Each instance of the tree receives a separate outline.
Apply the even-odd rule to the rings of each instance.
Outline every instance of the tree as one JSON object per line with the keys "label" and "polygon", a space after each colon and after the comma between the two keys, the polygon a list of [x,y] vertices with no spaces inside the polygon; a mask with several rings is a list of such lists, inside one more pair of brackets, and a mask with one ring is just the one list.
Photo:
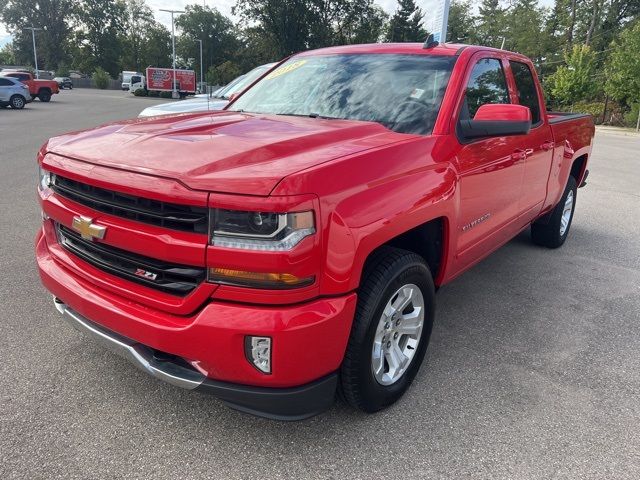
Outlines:
{"label": "tree", "polygon": [[122,51],[121,66],[128,70],[134,69],[138,71],[147,66],[145,63],[144,55],[146,39],[150,29],[154,27],[156,23],[153,18],[153,14],[150,8],[146,4],[144,0],[128,0],[126,4],[126,15],[123,24],[123,31],[120,37],[120,42],[122,46]]}
{"label": "tree", "polygon": [[547,45],[544,38],[541,35],[541,28],[544,24],[545,17],[544,12],[538,5],[538,0],[513,0],[510,9],[502,14],[506,25],[506,30],[503,34],[506,38],[505,47],[528,56],[536,63],[543,57]]}
{"label": "tree", "polygon": [[313,16],[309,0],[238,0],[232,11],[240,16],[242,23],[247,26],[251,26],[264,38],[274,46],[278,59],[309,48],[310,26],[318,24],[318,19]]}
{"label": "tree", "polygon": [[571,105],[579,101],[583,101],[592,99],[597,90],[597,84],[595,80],[596,64],[596,55],[590,47],[585,45],[575,45],[569,50],[565,52],[565,65],[560,66],[549,78],[550,92],[556,102],[560,105]]}
{"label": "tree", "polygon": [[74,65],[84,71],[93,71],[97,65],[105,70],[113,77],[117,76],[121,67],[120,61],[122,50],[121,38],[125,31],[125,23],[127,16],[126,4],[121,0],[82,0],[77,16],[79,29],[76,34],[80,47],[77,55],[74,59]]}
{"label": "tree", "polygon": [[62,62],[68,59],[68,48],[72,33],[71,26],[72,18],[75,8],[75,0],[7,0],[4,6],[0,7],[0,20],[6,24],[14,39],[13,44],[15,61],[21,64],[33,65],[33,52],[31,32],[22,30],[27,26],[34,26],[43,29],[36,32],[38,51],[38,58],[39,68],[54,70]]}
{"label": "tree", "polygon": [[185,13],[176,18],[176,25],[182,34],[178,43],[178,53],[186,63],[195,68],[199,66],[199,44],[196,40],[203,40],[203,65],[218,65],[236,56],[241,45],[236,28],[231,20],[222,14],[215,8],[197,5],[190,5],[185,8]]}
{"label": "tree", "polygon": [[4,45],[0,50],[0,65],[16,65],[15,53],[13,48],[13,44],[11,42]]}
{"label": "tree", "polygon": [[171,36],[169,30],[161,24],[155,22],[148,26],[144,36],[140,55],[142,68],[146,68],[148,66],[167,67],[171,65],[172,46],[171,45]]}
{"label": "tree", "polygon": [[336,20],[333,30],[335,31],[333,42],[335,44],[349,44],[372,43],[378,42],[382,37],[388,16],[380,6],[374,4],[373,0],[352,0],[344,2],[344,15],[339,16]]}
{"label": "tree", "polygon": [[454,43],[465,43],[472,44],[477,43],[477,32],[476,19],[473,13],[470,0],[453,0],[450,5],[447,34],[447,41]]}
{"label": "tree", "polygon": [[480,43],[484,45],[499,48],[502,42],[502,38],[506,35],[506,22],[505,9],[501,7],[499,0],[483,0],[479,6],[478,25],[478,35]]}
{"label": "tree", "polygon": [[399,0],[399,4],[397,10],[391,18],[387,30],[386,41],[393,42],[422,42],[426,40],[427,36],[427,32],[423,25],[422,21],[424,14],[422,10],[416,5],[415,0]]}
{"label": "tree", "polygon": [[231,61],[226,61],[215,67],[210,67],[206,74],[207,83],[211,85],[226,85],[234,79],[242,74],[242,72],[237,64]]}
{"label": "tree", "polygon": [[607,80],[605,86],[606,93],[614,99],[625,103],[630,106],[635,103],[640,102],[640,54],[640,21],[633,26],[628,28],[621,33],[619,41],[613,44],[613,51],[606,69],[606,76]]}

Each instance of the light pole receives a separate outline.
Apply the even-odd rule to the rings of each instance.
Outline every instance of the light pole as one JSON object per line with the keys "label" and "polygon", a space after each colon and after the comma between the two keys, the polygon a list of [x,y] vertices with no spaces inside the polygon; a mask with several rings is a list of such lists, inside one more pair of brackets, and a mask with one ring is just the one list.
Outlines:
{"label": "light pole", "polygon": [[203,44],[202,40],[198,39],[195,41],[199,42],[200,48],[200,81],[201,87],[204,82],[203,71]]}
{"label": "light pole", "polygon": [[34,54],[35,66],[36,79],[39,79],[39,73],[37,57],[36,49],[35,32],[37,30],[42,30],[42,28],[39,28],[31,26],[32,27],[25,27],[22,29],[27,30],[31,30]]}
{"label": "light pole", "polygon": [[184,11],[173,10],[165,9],[158,9],[161,11],[171,13],[172,35],[172,48],[173,68],[172,97],[174,99],[179,97],[176,87],[176,62],[175,43],[174,14],[179,13],[184,13]]}

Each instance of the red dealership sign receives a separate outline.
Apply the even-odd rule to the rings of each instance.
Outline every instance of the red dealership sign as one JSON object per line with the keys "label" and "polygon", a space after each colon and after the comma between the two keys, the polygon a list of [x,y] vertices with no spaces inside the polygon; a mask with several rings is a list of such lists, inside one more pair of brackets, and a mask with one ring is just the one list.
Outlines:
{"label": "red dealership sign", "polygon": [[[173,70],[169,68],[164,68],[148,67],[146,71],[147,90],[163,91],[172,91]],[[183,92],[195,92],[196,86],[195,72],[192,70],[183,70],[175,69],[175,78],[177,86],[176,90]]]}

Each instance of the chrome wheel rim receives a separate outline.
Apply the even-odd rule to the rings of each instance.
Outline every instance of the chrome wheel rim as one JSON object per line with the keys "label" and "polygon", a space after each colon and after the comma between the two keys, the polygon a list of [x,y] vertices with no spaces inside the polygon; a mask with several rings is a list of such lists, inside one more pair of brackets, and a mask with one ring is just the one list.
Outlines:
{"label": "chrome wheel rim", "polygon": [[21,108],[24,104],[21,98],[15,98],[13,102],[13,106],[14,106],[17,108]]}
{"label": "chrome wheel rim", "polygon": [[376,380],[379,384],[387,386],[396,383],[404,374],[410,366],[418,347],[423,329],[425,305],[421,290],[414,284],[406,284],[397,290],[386,304],[377,326],[372,347],[372,371]]}
{"label": "chrome wheel rim", "polygon": [[574,194],[572,190],[570,190],[565,201],[561,218],[560,229],[560,236],[563,236],[567,230],[571,219],[573,207],[574,199]]}

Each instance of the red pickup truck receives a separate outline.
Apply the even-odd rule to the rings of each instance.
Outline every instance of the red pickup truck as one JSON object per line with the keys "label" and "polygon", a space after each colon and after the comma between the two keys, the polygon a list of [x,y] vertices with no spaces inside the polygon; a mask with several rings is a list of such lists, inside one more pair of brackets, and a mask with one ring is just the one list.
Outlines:
{"label": "red pickup truck", "polygon": [[396,402],[414,379],[425,354],[433,325],[436,288],[450,281],[530,226],[534,243],[551,248],[562,246],[569,233],[579,186],[584,186],[594,133],[593,121],[588,115],[548,113],[532,63],[522,55],[484,47],[456,45],[378,44],[327,48],[298,54],[275,66],[221,112],[203,112],[124,121],[50,139],[39,152],[39,197],[44,222],[35,242],[40,276],[65,320],[104,343],[153,376],[184,388],[208,391],[236,409],[277,419],[302,419],[331,406],[337,390],[349,404],[369,413]]}
{"label": "red pickup truck", "polygon": [[29,92],[33,98],[38,98],[43,102],[49,102],[53,94],[59,94],[59,84],[53,80],[45,80],[35,79],[31,73],[19,71],[1,71],[0,76],[16,78],[29,87]]}

